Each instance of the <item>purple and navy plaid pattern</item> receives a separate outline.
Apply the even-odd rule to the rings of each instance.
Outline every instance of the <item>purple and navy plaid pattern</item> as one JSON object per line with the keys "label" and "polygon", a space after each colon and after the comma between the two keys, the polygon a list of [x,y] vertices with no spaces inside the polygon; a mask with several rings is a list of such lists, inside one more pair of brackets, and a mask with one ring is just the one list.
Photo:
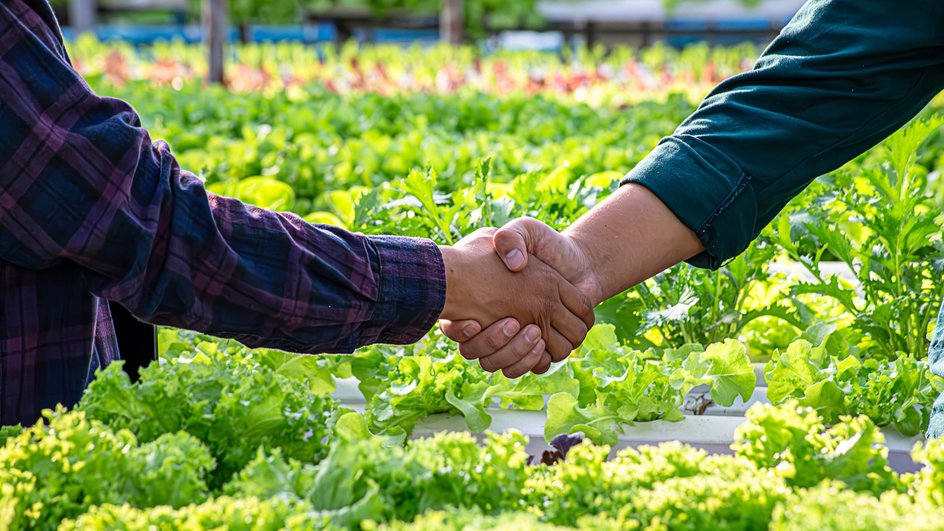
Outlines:
{"label": "purple and navy plaid pattern", "polygon": [[368,237],[332,227],[311,225],[294,215],[270,212],[208,193],[200,179],[180,169],[166,142],[152,142],[130,104],[95,95],[71,66],[56,23],[45,0],[1,0],[0,5],[0,291],[0,423],[33,422],[43,408],[76,403],[84,389],[91,368],[106,365],[118,355],[107,304],[120,304],[142,320],[234,338],[247,344],[310,353],[347,352],[374,342],[405,343],[416,341],[434,325],[445,300],[445,274],[441,253],[431,241],[392,237]]}

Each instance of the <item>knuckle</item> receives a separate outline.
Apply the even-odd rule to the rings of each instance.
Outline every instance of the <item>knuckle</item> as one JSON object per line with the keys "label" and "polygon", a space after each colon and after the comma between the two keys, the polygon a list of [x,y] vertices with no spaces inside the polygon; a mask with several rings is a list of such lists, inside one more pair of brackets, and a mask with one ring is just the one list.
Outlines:
{"label": "knuckle", "polygon": [[494,334],[490,334],[484,338],[484,345],[490,352],[494,352],[500,349],[503,345],[500,339]]}
{"label": "knuckle", "polygon": [[575,340],[572,346],[575,348],[581,344],[589,331],[588,327],[583,323],[581,322],[574,331]]}
{"label": "knuckle", "polygon": [[533,217],[529,216],[526,216],[519,219],[518,222],[521,225],[527,227],[531,227],[539,225],[543,226],[543,222],[540,221]]}
{"label": "knuckle", "polygon": [[571,349],[569,343],[565,345],[554,349],[554,351],[550,352],[552,360],[555,362],[559,362],[567,358],[571,352],[573,350]]}
{"label": "knuckle", "polygon": [[523,216],[510,221],[502,227],[507,229],[514,228],[520,226],[525,226],[535,219],[529,216],[528,216]]}
{"label": "knuckle", "polygon": [[462,357],[467,360],[473,360],[478,358],[473,349],[472,349],[466,345],[460,344],[459,348],[459,352]]}
{"label": "knuckle", "polygon": [[574,349],[571,350],[576,350],[583,343],[586,338],[588,331],[584,331],[577,337],[575,342]]}
{"label": "knuckle", "polygon": [[454,336],[452,328],[449,323],[440,320],[439,327],[440,331],[446,336],[451,339],[456,340]]}
{"label": "knuckle", "polygon": [[533,345],[523,338],[519,341],[514,342],[510,349],[516,359],[523,359],[532,351]]}

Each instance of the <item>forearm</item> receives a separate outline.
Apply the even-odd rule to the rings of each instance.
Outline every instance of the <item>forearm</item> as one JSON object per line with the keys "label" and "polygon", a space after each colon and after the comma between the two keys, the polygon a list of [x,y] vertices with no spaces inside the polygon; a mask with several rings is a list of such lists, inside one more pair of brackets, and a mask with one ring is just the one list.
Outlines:
{"label": "forearm", "polygon": [[597,304],[702,251],[703,247],[696,235],[688,228],[650,191],[638,184],[626,184],[564,231],[564,235],[572,239],[587,258],[601,292],[590,295]]}
{"label": "forearm", "polygon": [[[429,241],[390,237],[368,237],[333,227],[310,225],[297,216],[258,209],[235,200],[208,194],[196,178],[183,173],[162,183],[148,210],[142,205],[121,210],[121,216],[109,222],[117,234],[136,234],[129,238],[115,238],[102,242],[102,247],[72,258],[88,267],[87,282],[94,293],[123,305],[142,320],[238,339],[247,345],[313,353],[350,352],[361,346],[376,343],[412,343],[429,331],[440,314],[445,294],[445,282],[439,250]],[[114,264],[122,267],[111,271],[101,267],[102,257],[113,256],[119,248],[131,256]],[[134,219],[133,210],[149,211],[153,224]],[[165,154],[164,164],[176,164]]]}

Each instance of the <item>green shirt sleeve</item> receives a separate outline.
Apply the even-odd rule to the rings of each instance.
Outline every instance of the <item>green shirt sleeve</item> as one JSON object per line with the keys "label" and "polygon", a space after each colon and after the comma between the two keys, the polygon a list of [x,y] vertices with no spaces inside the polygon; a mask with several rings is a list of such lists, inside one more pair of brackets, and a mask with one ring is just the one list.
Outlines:
{"label": "green shirt sleeve", "polygon": [[626,176],[622,183],[639,183],[653,192],[701,239],[707,251],[689,261],[695,266],[715,268],[744,250],[777,213],[816,177],[833,170],[879,142],[919,112],[944,85],[944,3],[939,0],[910,0],[902,3],[885,0],[810,0],[761,56],[752,70],[729,79],[714,89],[691,115]]}

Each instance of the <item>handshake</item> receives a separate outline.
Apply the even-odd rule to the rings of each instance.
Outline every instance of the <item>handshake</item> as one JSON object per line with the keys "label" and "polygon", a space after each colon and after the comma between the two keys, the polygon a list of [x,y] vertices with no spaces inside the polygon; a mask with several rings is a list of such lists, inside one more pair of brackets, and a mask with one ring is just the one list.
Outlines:
{"label": "handshake", "polygon": [[447,280],[447,295],[440,328],[448,337],[460,344],[460,352],[466,359],[478,361],[483,369],[490,372],[502,371],[508,378],[516,378],[530,371],[539,374],[546,372],[552,363],[565,359],[584,339],[594,320],[593,308],[603,300],[604,294],[588,253],[577,241],[532,218],[520,218],[500,229],[489,228],[476,231],[453,246],[442,248]]}

